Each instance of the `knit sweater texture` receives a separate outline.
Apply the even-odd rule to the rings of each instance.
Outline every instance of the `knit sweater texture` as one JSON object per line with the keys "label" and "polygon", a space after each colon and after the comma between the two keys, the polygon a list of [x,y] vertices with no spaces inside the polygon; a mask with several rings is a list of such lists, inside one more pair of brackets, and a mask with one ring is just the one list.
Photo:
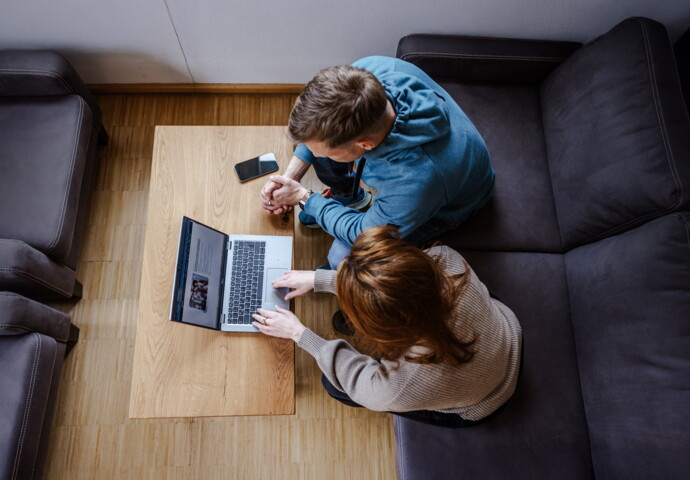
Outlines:
{"label": "knit sweater texture", "polygon": [[[335,387],[344,392],[355,402],[372,410],[395,412],[430,410],[456,414],[467,420],[480,420],[495,411],[511,397],[515,390],[520,364],[521,328],[515,314],[501,302],[491,298],[486,287],[470,268],[467,284],[449,322],[456,337],[464,341],[476,338],[472,348],[475,353],[469,362],[457,366],[449,364],[417,364],[406,361],[404,356],[396,361],[384,360],[380,361],[360,353],[343,339],[325,340],[307,327],[297,344],[312,355],[327,378]],[[449,275],[464,273],[467,265],[460,254],[446,246],[439,246],[426,251],[439,260]],[[335,293],[336,271],[316,270],[315,291]],[[419,347],[413,347],[408,353],[419,352]]]}

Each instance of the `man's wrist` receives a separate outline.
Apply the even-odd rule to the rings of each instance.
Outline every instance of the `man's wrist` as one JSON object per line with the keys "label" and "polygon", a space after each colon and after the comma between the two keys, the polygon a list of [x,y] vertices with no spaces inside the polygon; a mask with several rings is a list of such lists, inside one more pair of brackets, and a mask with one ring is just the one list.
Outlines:
{"label": "man's wrist", "polygon": [[303,188],[302,195],[298,203],[301,209],[304,209],[305,207],[306,202],[310,196],[314,193],[313,190],[308,190],[305,188]]}

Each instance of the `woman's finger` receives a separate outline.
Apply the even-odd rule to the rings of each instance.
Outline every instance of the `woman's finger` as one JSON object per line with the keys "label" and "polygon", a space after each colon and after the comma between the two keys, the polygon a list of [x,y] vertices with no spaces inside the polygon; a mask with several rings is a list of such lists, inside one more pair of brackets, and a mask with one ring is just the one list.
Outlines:
{"label": "woman's finger", "polygon": [[274,318],[278,316],[278,312],[270,311],[271,310],[266,310],[262,308],[258,308],[257,311],[264,317],[268,319],[269,318]]}
{"label": "woman's finger", "polygon": [[261,333],[265,334],[270,335],[270,330],[267,329],[266,325],[256,321],[252,322],[252,324],[255,328],[257,328]]}
{"label": "woman's finger", "polygon": [[290,290],[292,291],[288,292],[284,298],[284,299],[289,301],[290,300],[300,295],[305,292],[302,292],[298,290]]}
{"label": "woman's finger", "polygon": [[289,275],[292,271],[287,271],[289,272],[286,272],[280,277],[274,280],[273,279],[272,285],[274,288],[285,287],[289,287]]}

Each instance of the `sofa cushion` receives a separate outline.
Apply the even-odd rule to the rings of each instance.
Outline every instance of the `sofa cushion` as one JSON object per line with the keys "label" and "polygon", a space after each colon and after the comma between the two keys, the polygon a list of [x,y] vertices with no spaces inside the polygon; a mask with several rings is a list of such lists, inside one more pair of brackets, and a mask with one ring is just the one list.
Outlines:
{"label": "sofa cushion", "polygon": [[664,27],[654,21],[636,18],[624,21],[607,33],[577,51],[554,71],[542,84],[542,101],[546,142],[560,232],[566,249],[628,230],[653,218],[690,206],[690,122],[684,105],[669,39]]}
{"label": "sofa cushion", "polygon": [[433,426],[395,417],[399,479],[445,479],[454,478],[501,479],[538,478],[583,479],[592,477],[588,435],[584,416],[566,286],[563,254],[502,253],[496,252],[462,252],[483,283],[515,312],[523,330],[523,364],[515,395],[495,417],[473,427],[454,429]]}
{"label": "sofa cushion", "polygon": [[64,259],[71,247],[91,131],[91,113],[85,102],[77,95],[30,98],[0,97],[0,143],[3,147],[0,153],[0,204],[4,206],[0,219],[0,238],[20,240],[58,260]]}
{"label": "sofa cushion", "polygon": [[57,342],[52,338],[38,333],[30,333],[16,336],[0,336],[0,478],[40,478],[40,472],[43,464],[59,377],[64,355],[65,345]]}
{"label": "sofa cushion", "polygon": [[494,195],[488,204],[456,230],[444,238],[444,242],[461,248],[489,250],[557,252],[562,249],[545,149],[539,91],[537,86],[519,85],[486,85],[451,83],[443,83],[443,87],[449,92],[472,121],[483,137],[490,152],[492,165],[496,173]]}
{"label": "sofa cushion", "polygon": [[623,234],[575,249],[566,255],[566,266],[577,352],[586,414],[589,426],[594,469],[599,478],[687,478],[690,447],[690,213],[677,213],[663,217]]}

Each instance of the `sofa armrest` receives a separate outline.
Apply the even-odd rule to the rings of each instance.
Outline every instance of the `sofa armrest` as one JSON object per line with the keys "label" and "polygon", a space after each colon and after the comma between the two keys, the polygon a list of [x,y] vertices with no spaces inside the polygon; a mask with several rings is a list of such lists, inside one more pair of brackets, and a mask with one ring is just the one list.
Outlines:
{"label": "sofa armrest", "polygon": [[68,315],[45,305],[12,292],[0,291],[0,335],[14,335],[35,332],[51,337],[60,342],[65,343],[69,340],[70,336],[71,319]]}
{"label": "sofa armrest", "polygon": [[35,297],[48,297],[52,293],[56,293],[63,297],[69,298],[73,295],[76,279],[76,272],[69,268],[52,260],[44,254],[22,241],[10,239],[0,239],[0,290],[9,290],[23,293]]}
{"label": "sofa armrest", "polygon": [[0,50],[0,96],[45,96],[74,94],[83,98],[92,110],[93,122],[96,127],[101,129],[102,113],[95,99],[72,66],[63,56],[56,52],[51,51],[17,50]]}
{"label": "sofa armrest", "polygon": [[537,83],[544,79],[552,70],[570,56],[582,44],[574,42],[475,37],[451,35],[413,34],[402,38],[399,42],[396,57],[418,66],[434,78],[470,82],[511,83]]}

